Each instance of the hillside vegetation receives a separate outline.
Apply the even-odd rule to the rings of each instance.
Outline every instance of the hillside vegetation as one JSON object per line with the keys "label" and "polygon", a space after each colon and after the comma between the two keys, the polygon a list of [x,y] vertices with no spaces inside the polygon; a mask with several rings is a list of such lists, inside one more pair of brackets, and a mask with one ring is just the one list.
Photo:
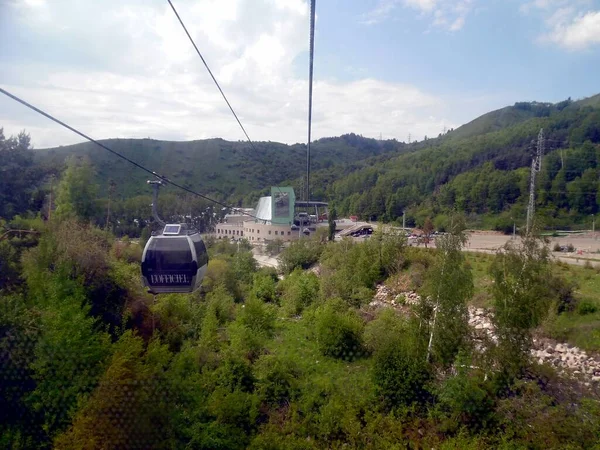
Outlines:
{"label": "hillside vegetation", "polygon": [[[102,449],[107,448],[269,449],[394,448],[595,448],[600,436],[599,370],[565,374],[530,358],[535,338],[542,334],[576,342],[588,349],[591,360],[600,348],[596,330],[600,308],[593,267],[567,270],[551,262],[546,244],[533,236],[510,243],[494,257],[466,259],[463,216],[452,216],[450,232],[439,238],[434,249],[408,247],[404,235],[376,233],[361,244],[349,239],[331,243],[325,233],[293,243],[280,254],[280,274],[274,268],[258,268],[248,242],[206,239],[210,260],[201,290],[191,294],[149,296],[140,284],[140,260],[147,233],[137,242],[115,238],[111,231],[94,226],[99,193],[89,180],[92,166],[71,161],[54,185],[53,205],[36,202],[36,187],[7,178],[1,181],[10,188],[2,214],[20,213],[0,225],[4,229],[0,249],[0,448]],[[26,135],[0,140],[2,156],[12,156],[11,163],[31,168]],[[471,303],[487,304],[494,339],[470,326]],[[372,302],[382,282],[391,294],[385,304]],[[316,263],[315,271],[302,270]],[[42,217],[40,209],[53,212]]]}
{"label": "hillside vegetation", "polygon": [[314,179],[316,184],[329,180],[326,196],[335,203],[341,214],[357,214],[365,218],[394,221],[407,211],[409,224],[421,226],[427,217],[437,217],[438,228],[443,228],[448,212],[455,210],[469,214],[471,226],[504,228],[514,220],[523,224],[529,192],[529,171],[539,129],[544,128],[546,150],[538,187],[537,205],[546,213],[546,226],[571,226],[600,211],[598,173],[600,157],[600,108],[590,106],[594,101],[575,103],[567,101],[558,104],[521,103],[486,115],[462,127],[436,139],[426,141],[418,151],[409,152],[348,172],[344,168],[316,173]]}
{"label": "hillside vegetation", "polygon": [[[191,189],[235,202],[254,191],[267,189],[284,181],[300,177],[306,171],[306,146],[301,144],[289,145],[273,142],[255,142],[253,146],[244,141],[232,142],[218,139],[184,142],[161,141],[150,139],[110,139],[100,141],[105,145],[142,165]],[[146,194],[148,190],[145,184],[148,175],[89,142],[62,147],[36,150],[35,154],[38,161],[45,165],[62,167],[69,156],[88,157],[96,173],[94,181],[106,196],[108,189],[108,180],[114,180],[120,196],[125,197]],[[379,154],[402,151],[405,146],[395,141],[382,142],[350,134],[335,138],[326,138],[315,142],[311,148],[311,160],[314,170],[351,163]]]}
{"label": "hillside vegetation", "polygon": [[[494,257],[486,273],[495,281],[487,293],[496,313],[494,320],[498,341],[483,340],[468,326],[468,306],[474,295],[473,271],[460,249],[465,240],[459,227],[438,241],[438,250],[407,248],[403,236],[377,235],[363,243],[302,240],[283,252],[286,279],[280,280],[273,269],[258,269],[246,242],[238,246],[223,240],[207,242],[211,259],[201,292],[153,297],[143,292],[139,280],[140,244],[116,240],[108,233],[81,221],[62,199],[51,221],[29,220],[12,224],[40,232],[0,241],[0,378],[0,445],[4,448],[102,449],[107,448],[279,449],[384,448],[594,448],[600,435],[600,404],[593,386],[558,374],[550,367],[529,361],[533,332],[551,315],[577,314],[596,315],[598,300],[579,310],[570,285],[556,272],[543,245],[533,238]],[[400,295],[396,308],[369,307],[376,283],[384,282],[394,290],[418,291],[419,302],[409,305]],[[320,276],[298,269],[309,260],[319,261]]]}
{"label": "hillside vegetation", "polygon": [[[465,213],[470,227],[512,231],[512,223],[523,226],[529,194],[530,163],[539,131],[543,127],[545,135],[545,155],[537,185],[537,207],[549,228],[590,228],[590,217],[600,212],[598,165],[600,161],[600,99],[599,95],[575,102],[568,100],[555,104],[522,102],[484,115],[447,134],[408,145],[394,140],[378,141],[351,134],[317,140],[312,147],[311,199],[333,202],[340,215],[357,215],[361,218],[386,222],[399,221],[405,212],[408,226],[422,226],[428,217],[441,232],[448,225],[448,215],[453,211]],[[124,155],[194,190],[236,206],[250,206],[273,185],[292,185],[303,198],[306,146],[261,142],[253,148],[246,142],[230,142],[219,139],[188,142],[167,142],[148,139],[111,139],[103,142]],[[91,143],[85,143],[52,149],[29,151],[29,137],[23,135],[13,141],[3,138],[22,153],[9,151],[4,171],[8,191],[29,178],[29,197],[20,199],[21,207],[30,202],[44,203],[53,185],[49,175],[57,176],[67,165],[90,165],[88,182],[99,197],[90,216],[97,224],[108,223],[117,235],[138,236],[150,220],[150,193],[146,183],[147,175]],[[167,189],[160,198],[165,217],[187,217],[203,230],[211,228],[224,212],[200,199]]]}

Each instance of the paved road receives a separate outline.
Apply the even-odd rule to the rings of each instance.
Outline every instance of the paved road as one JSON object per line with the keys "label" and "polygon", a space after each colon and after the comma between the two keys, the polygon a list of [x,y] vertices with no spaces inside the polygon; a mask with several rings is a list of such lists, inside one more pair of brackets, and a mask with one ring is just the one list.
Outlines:
{"label": "paved road", "polygon": [[[576,251],[572,253],[556,252],[552,252],[553,256],[559,260],[570,264],[579,265],[583,265],[588,261],[593,264],[600,264],[600,236],[592,237],[591,235],[575,236],[565,237],[554,237],[550,238],[550,248],[552,249],[557,242],[561,246],[573,245]],[[488,233],[471,233],[465,250],[470,251],[475,251],[487,253],[493,253],[513,237],[500,234]]]}

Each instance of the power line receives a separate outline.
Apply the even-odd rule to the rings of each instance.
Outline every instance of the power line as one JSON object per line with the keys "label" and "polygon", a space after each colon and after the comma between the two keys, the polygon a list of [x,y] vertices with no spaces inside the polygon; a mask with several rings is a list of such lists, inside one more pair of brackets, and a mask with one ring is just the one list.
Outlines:
{"label": "power line", "polygon": [[248,141],[254,150],[256,150],[255,146],[232,107],[212,72],[187,29],[171,0],[167,0],[178,20],[204,65],[224,99],[236,120],[246,137]]}
{"label": "power line", "polygon": [[133,160],[125,156],[83,133],[71,126],[38,108],[0,87],[0,93],[1,93],[49,119],[109,152],[164,182],[191,194],[229,209],[232,209],[255,219],[260,220],[258,217],[246,212],[239,208],[231,206],[185,187],[145,167]]}
{"label": "power line", "polygon": [[[257,149],[253,142],[250,138],[244,127],[241,122],[228,100],[218,82],[212,72],[207,63],[187,29],[171,0],[167,0],[178,20],[197,53],[207,70],[236,120],[243,132],[247,139],[247,140],[254,151],[257,152]],[[283,195],[283,193],[277,185],[278,192]],[[267,165],[259,159],[265,168]]]}

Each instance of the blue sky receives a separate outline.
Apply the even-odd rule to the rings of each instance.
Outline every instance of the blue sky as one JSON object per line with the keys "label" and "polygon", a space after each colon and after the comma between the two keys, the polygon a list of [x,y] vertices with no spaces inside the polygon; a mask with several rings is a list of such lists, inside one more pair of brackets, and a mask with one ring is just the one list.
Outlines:
{"label": "blue sky", "polygon": [[[317,0],[317,20],[313,134],[315,138],[353,132],[373,137],[421,139],[470,121],[485,112],[521,101],[559,101],[569,97],[576,99],[600,93],[600,0]],[[244,137],[184,35],[165,0],[0,0],[0,85],[97,138],[122,137],[146,137],[181,140],[221,137],[235,141]],[[173,0],[252,139],[303,143],[306,138],[308,34],[308,6],[306,0]],[[37,147],[64,145],[81,140],[5,97],[0,98],[0,124],[9,135],[26,128]]]}

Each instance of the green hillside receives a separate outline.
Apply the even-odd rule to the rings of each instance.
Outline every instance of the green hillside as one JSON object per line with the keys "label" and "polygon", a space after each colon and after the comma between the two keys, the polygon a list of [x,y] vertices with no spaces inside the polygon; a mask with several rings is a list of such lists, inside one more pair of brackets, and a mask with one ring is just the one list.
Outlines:
{"label": "green hillside", "polygon": [[[528,198],[530,158],[540,129],[544,127],[546,138],[546,152],[538,190],[538,205],[544,213],[546,225],[570,226],[600,211],[598,201],[598,164],[600,157],[600,110],[591,98],[580,102],[567,101],[556,104],[522,103],[487,114],[464,126],[441,137],[420,143],[421,149],[366,164],[355,170],[341,167],[316,173],[314,177],[315,185],[327,184],[325,198],[336,203],[341,214],[355,214],[368,218],[386,221],[396,220],[405,210],[409,215],[409,223],[422,224],[426,217],[443,216],[455,209],[472,216],[474,226],[490,226],[501,228],[511,217],[524,218],[524,209]],[[487,221],[486,216],[494,217],[493,222]]]}
{"label": "green hillside", "polygon": [[[306,171],[306,146],[301,144],[289,145],[273,142],[256,142],[253,149],[248,142],[232,142],[221,139],[215,139],[185,142],[174,142],[149,139],[111,139],[100,141],[110,148],[154,171],[190,188],[206,194],[211,194],[223,199],[238,199],[253,191],[262,190],[285,180],[297,178]],[[82,143],[63,147],[36,150],[38,162],[61,167],[69,155],[87,156],[96,170],[96,183],[100,185],[101,192],[105,194],[110,180],[116,182],[118,194],[125,197],[148,193],[145,183],[147,178],[146,174],[91,143]],[[374,155],[402,152],[406,145],[394,141],[378,141],[351,134],[339,137],[322,139],[315,142],[311,148],[311,163],[314,170],[352,163]]]}

